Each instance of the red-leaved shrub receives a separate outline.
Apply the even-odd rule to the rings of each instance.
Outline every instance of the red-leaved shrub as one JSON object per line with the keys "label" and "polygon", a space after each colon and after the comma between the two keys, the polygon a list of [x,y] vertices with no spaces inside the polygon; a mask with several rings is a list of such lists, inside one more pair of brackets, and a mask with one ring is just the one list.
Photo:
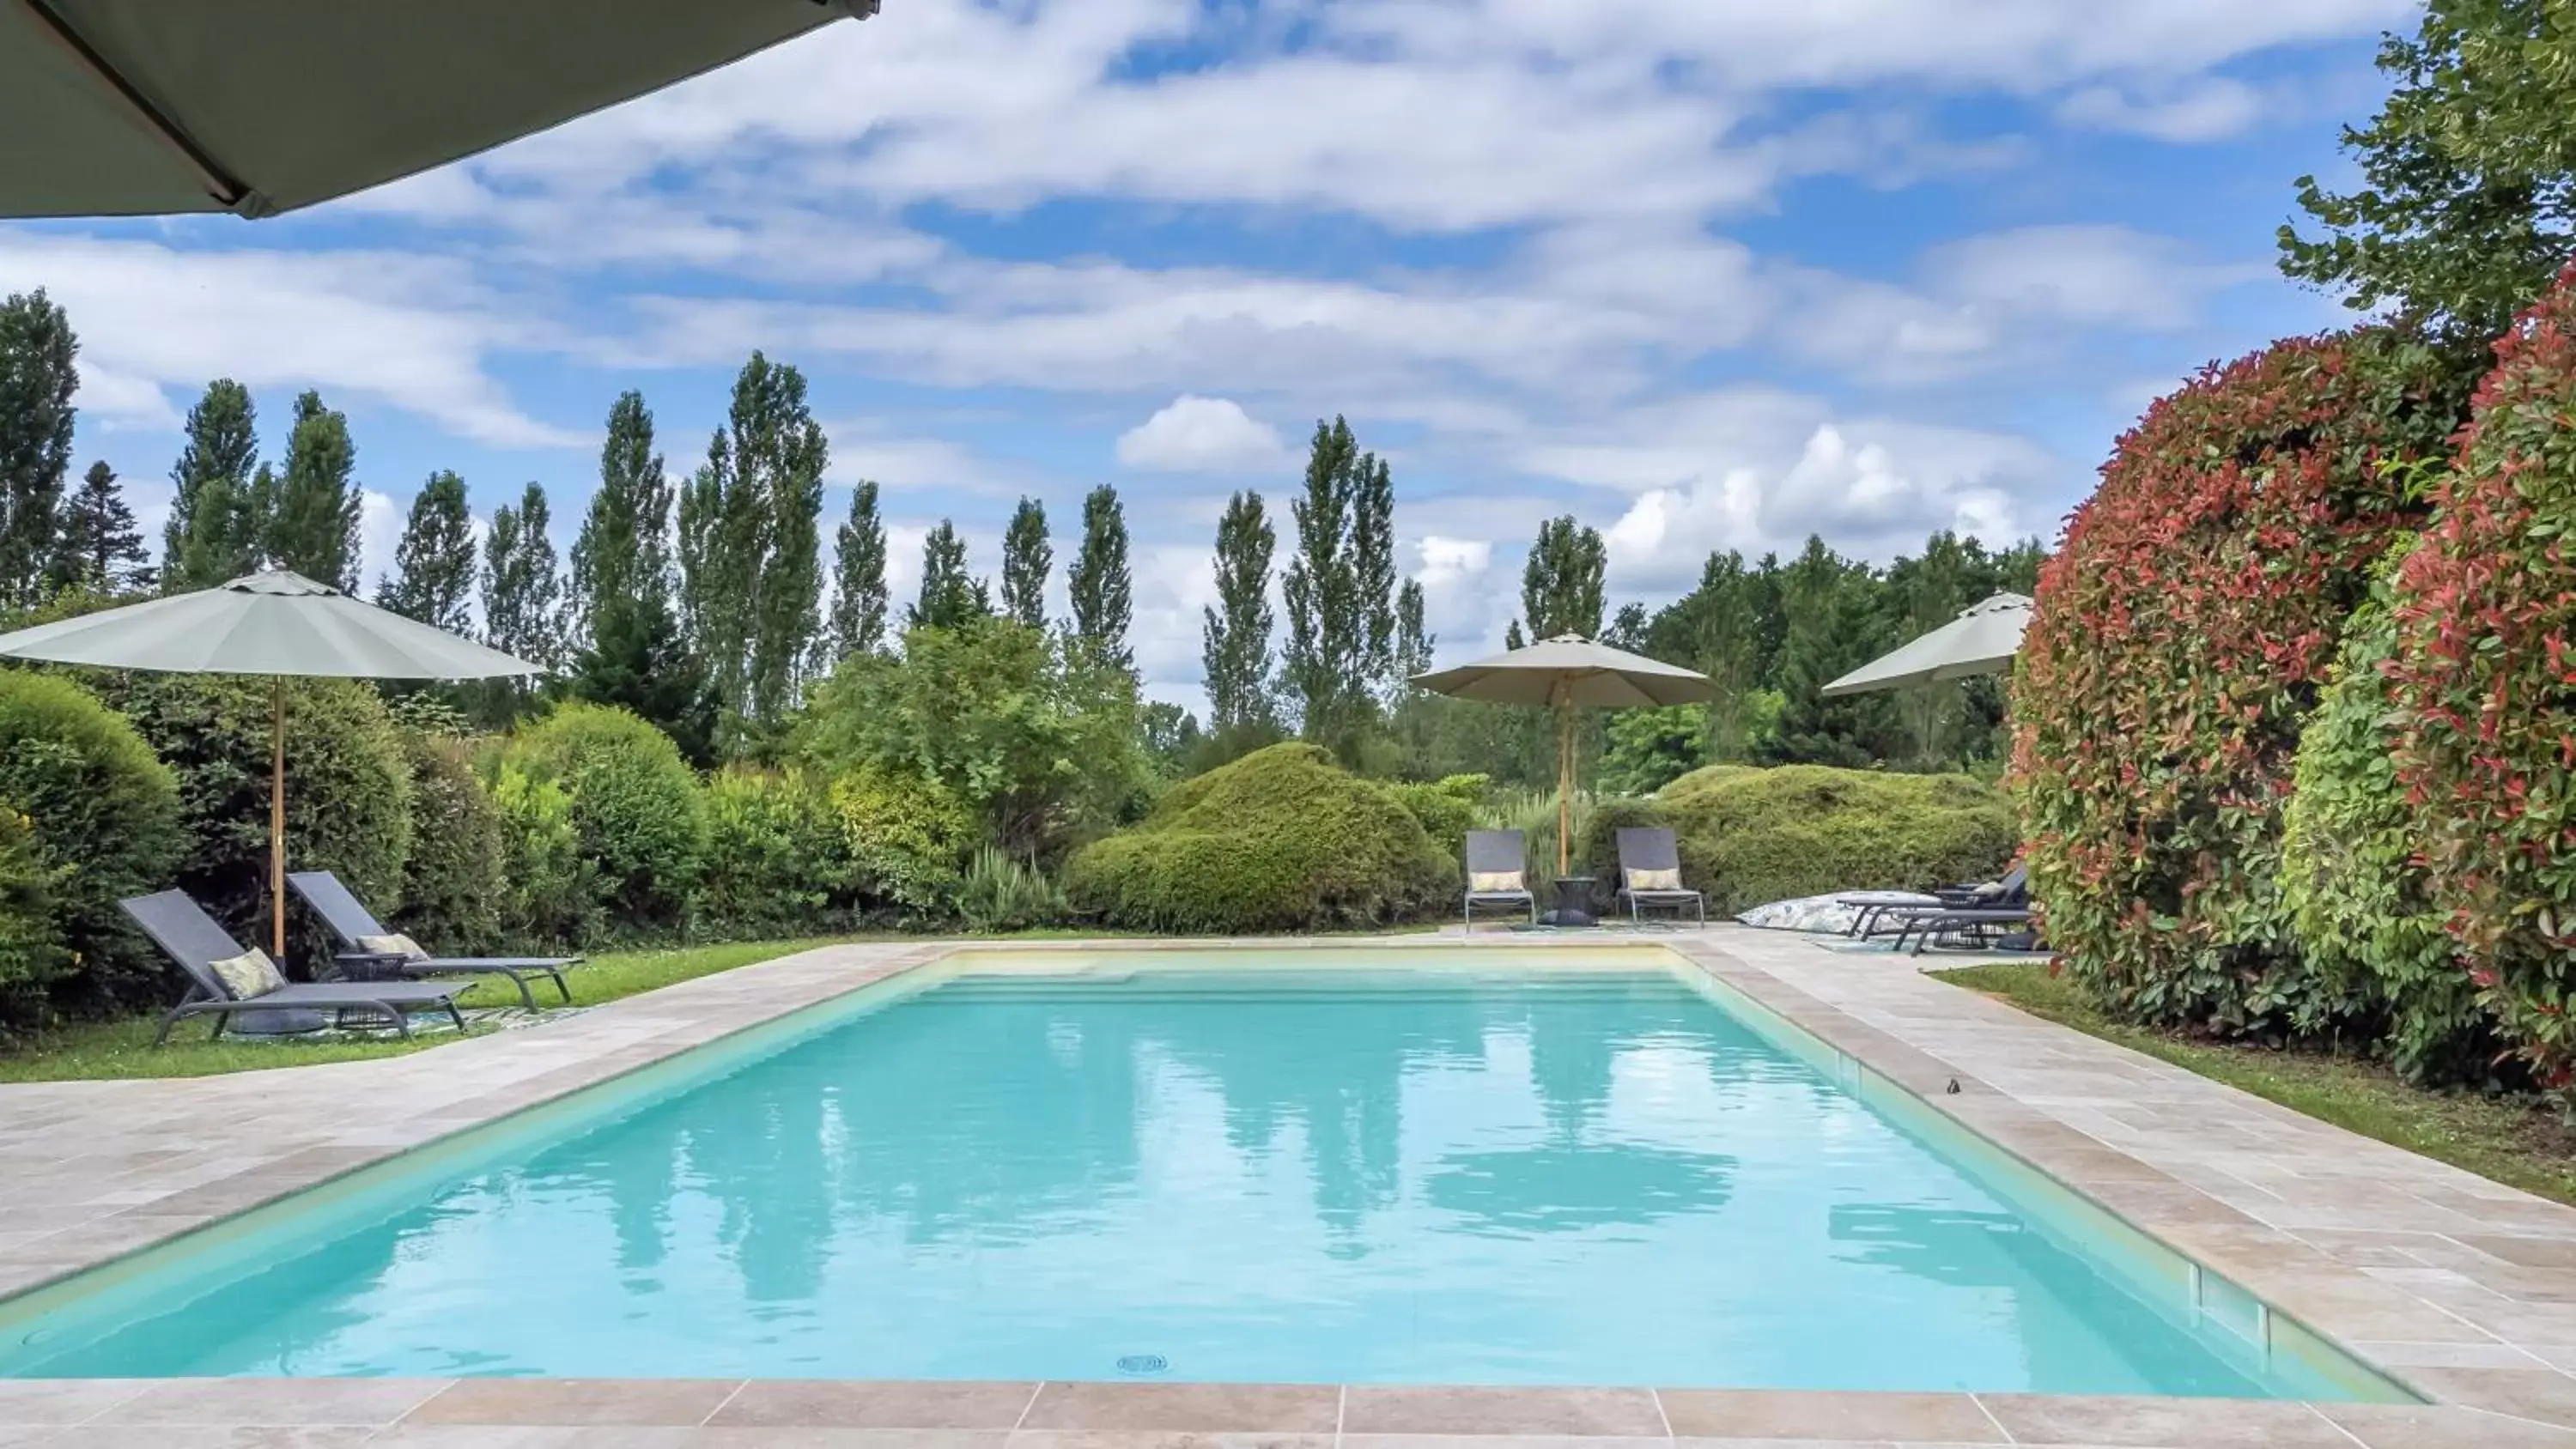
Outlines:
{"label": "red-leaved shrub", "polygon": [[2463,410],[2456,369],[2404,334],[2376,328],[2278,343],[2223,367],[2213,366],[2152,407],[2114,449],[2096,493],[2071,516],[2063,544],[2042,573],[2014,687],[2013,787],[2020,804],[2031,882],[2051,942],[2071,970],[2107,1004],[2146,1021],[2205,1023],[2217,1031],[2313,1034],[2368,1006],[2298,968],[2278,881],[2281,817],[2298,736],[2375,558],[2417,515],[2399,462],[2436,455]]}
{"label": "red-leaved shrub", "polygon": [[2474,415],[2423,542],[2399,569],[2393,593],[2400,637],[2386,672],[2398,710],[2396,761],[2433,905],[2441,912],[2490,1010],[2545,1083],[2564,1088],[2576,1074],[2576,1051],[2567,1016],[2571,979],[2576,979],[2576,675],[2576,562],[2566,537],[2576,518],[2576,267],[2497,346],[2498,364],[2477,392]]}

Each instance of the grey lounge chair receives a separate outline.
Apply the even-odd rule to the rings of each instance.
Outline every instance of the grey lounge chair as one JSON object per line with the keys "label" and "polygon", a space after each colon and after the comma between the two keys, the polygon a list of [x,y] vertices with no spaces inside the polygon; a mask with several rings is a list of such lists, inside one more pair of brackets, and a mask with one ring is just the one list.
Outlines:
{"label": "grey lounge chair", "polygon": [[1969,910],[2025,908],[2028,903],[2028,866],[2018,863],[1997,881],[1943,887],[1933,891],[1937,904],[1858,902],[1853,925],[1848,934],[1865,940],[1877,935],[1900,931],[1905,917]]}
{"label": "grey lounge chair", "polygon": [[344,971],[353,967],[408,976],[491,974],[507,976],[518,989],[525,1007],[535,1008],[530,979],[540,977],[552,979],[565,1003],[572,1001],[563,971],[582,962],[582,957],[410,957],[396,953],[372,952],[360,947],[361,938],[394,935],[329,871],[289,873],[292,886],[345,944],[334,958]]}
{"label": "grey lounge chair", "polygon": [[[1469,883],[1464,898],[1464,919],[1472,926],[1475,908],[1480,904],[1526,911],[1532,925],[1537,921],[1536,899],[1526,883],[1527,860],[1524,833],[1516,830],[1502,831],[1469,831],[1465,844],[1465,866]],[[1477,891],[1472,880],[1478,874],[1509,871],[1523,880],[1520,889]]]}
{"label": "grey lounge chair", "polygon": [[[1905,952],[1909,938],[1912,942],[1910,954],[1920,956],[1927,947],[1946,940],[1964,946],[2003,950],[1998,938],[2030,929],[2035,921],[2032,909],[2026,904],[2020,906],[1947,910],[1904,917],[1893,948]],[[2035,935],[2031,946],[2017,949],[2037,949]]]}
{"label": "grey lounge chair", "polygon": [[460,1031],[466,1026],[453,998],[472,983],[366,982],[294,983],[250,999],[233,997],[211,964],[240,955],[246,950],[184,892],[175,890],[120,901],[120,906],[185,971],[192,985],[188,996],[164,1016],[153,1044],[163,1046],[176,1023],[187,1017],[210,1014],[216,1018],[211,1039],[220,1037],[233,1014],[285,1010],[329,1010],[343,1026],[353,1011],[383,1016],[407,1039],[411,1034],[406,1013],[417,1010],[445,1010]]}
{"label": "grey lounge chair", "polygon": [[1676,840],[1672,831],[1658,828],[1621,828],[1615,834],[1622,882],[1614,897],[1627,900],[1633,923],[1641,923],[1645,906],[1672,906],[1677,913],[1685,904],[1695,911],[1699,924],[1706,924],[1704,895],[1700,891],[1686,888],[1637,890],[1631,883],[1635,871],[1680,871]]}

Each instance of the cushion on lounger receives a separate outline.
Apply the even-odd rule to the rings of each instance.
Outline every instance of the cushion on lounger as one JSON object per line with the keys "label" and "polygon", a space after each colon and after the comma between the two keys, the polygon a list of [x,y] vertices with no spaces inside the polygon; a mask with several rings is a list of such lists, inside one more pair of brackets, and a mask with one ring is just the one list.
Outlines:
{"label": "cushion on lounger", "polygon": [[239,1000],[249,1000],[275,991],[286,985],[285,979],[265,951],[253,948],[237,956],[211,962],[209,967],[232,997]]}
{"label": "cushion on lounger", "polygon": [[1471,893],[1516,893],[1524,890],[1523,873],[1519,871],[1472,872],[1469,877],[1469,885]]}
{"label": "cushion on lounger", "polygon": [[356,943],[360,951],[376,955],[398,956],[413,960],[428,960],[428,953],[405,934],[395,933],[383,935],[363,935],[356,938]]}
{"label": "cushion on lounger", "polygon": [[1631,868],[1626,871],[1628,886],[1632,892],[1676,892],[1682,889],[1679,868],[1657,870]]}

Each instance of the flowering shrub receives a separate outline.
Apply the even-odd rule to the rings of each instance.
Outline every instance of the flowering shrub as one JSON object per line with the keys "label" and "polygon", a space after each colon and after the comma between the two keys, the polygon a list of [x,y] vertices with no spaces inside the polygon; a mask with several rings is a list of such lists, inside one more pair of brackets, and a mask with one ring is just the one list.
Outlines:
{"label": "flowering shrub", "polygon": [[2155,405],[2117,445],[2095,494],[2071,516],[2064,543],[2043,571],[2013,690],[2015,737],[2012,783],[2020,805],[2034,895],[2067,966],[2109,1004],[2143,1020],[2200,1022],[2231,1032],[2315,1032],[2359,1005],[2298,965],[2279,885],[2281,813],[2299,733],[2376,558],[2417,513],[2401,462],[2435,455],[2457,414],[2456,390],[2434,352],[2388,329],[2286,341],[2201,375]]}
{"label": "flowering shrub", "polygon": [[2576,1039],[2566,1019],[2571,980],[2576,980],[2576,679],[2576,562],[2566,539],[2576,513],[2576,268],[2497,345],[2498,364],[2478,392],[2474,417],[2423,541],[2396,574],[2398,648],[2386,671],[2400,714],[2395,761],[2432,899],[2488,1007],[2546,1084],[2563,1089],[2576,1074]]}

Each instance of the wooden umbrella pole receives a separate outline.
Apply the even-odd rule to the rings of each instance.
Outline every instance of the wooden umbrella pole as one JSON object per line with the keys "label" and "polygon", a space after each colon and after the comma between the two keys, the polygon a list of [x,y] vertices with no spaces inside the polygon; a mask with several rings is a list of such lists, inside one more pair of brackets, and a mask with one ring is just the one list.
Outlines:
{"label": "wooden umbrella pole", "polygon": [[285,967],[286,946],[285,812],[284,807],[284,731],[286,700],[285,676],[274,679],[272,731],[272,787],[271,810],[272,937],[273,953],[281,971]]}
{"label": "wooden umbrella pole", "polygon": [[1573,709],[1570,701],[1564,699],[1561,686],[1558,706],[1560,755],[1559,824],[1559,878],[1570,875],[1570,800],[1573,777]]}

